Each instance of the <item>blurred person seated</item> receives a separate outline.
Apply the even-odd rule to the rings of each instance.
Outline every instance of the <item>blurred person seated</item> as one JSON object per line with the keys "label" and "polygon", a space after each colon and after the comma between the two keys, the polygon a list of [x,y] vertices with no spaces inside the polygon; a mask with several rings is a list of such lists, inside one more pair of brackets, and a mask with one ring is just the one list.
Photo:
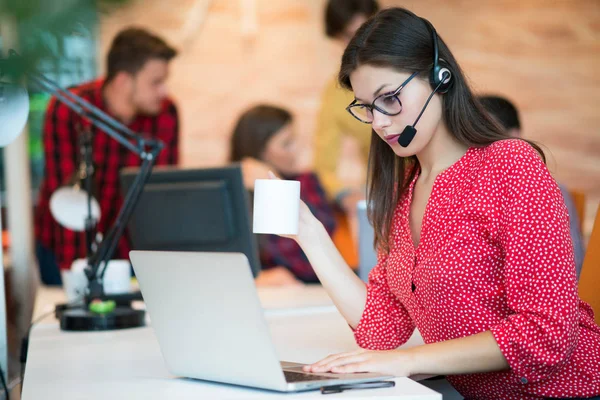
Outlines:
{"label": "blurred person seated", "polygon": [[[298,172],[297,145],[292,116],[286,109],[268,105],[257,105],[243,113],[237,122],[231,140],[230,162],[241,162],[245,187],[252,193],[255,179],[267,179],[269,170],[284,179],[301,181],[301,198],[323,224],[330,236],[336,227],[333,211],[317,176],[311,172]],[[257,286],[280,286],[320,282],[304,253],[294,240],[273,235],[258,235],[259,254],[263,270],[256,279]]]}
{"label": "blurred person seated", "polygon": [[[86,247],[85,232],[76,232],[63,227],[50,214],[50,199],[53,193],[62,186],[68,184],[78,169],[81,160],[80,149],[80,136],[90,127],[92,136],[92,156],[95,169],[93,180],[102,215],[96,226],[96,231],[105,234],[114,222],[123,200],[120,194],[118,174],[122,167],[141,165],[141,159],[98,128],[94,127],[54,97],[49,102],[43,128],[43,140],[45,160],[45,170],[35,216],[35,231],[36,249],[42,280],[45,284],[61,284],[60,271],[69,270],[74,260],[86,257]],[[172,165],[178,162],[179,126],[177,108],[168,95],[166,82],[169,75],[169,63],[178,53],[164,41],[150,32],[140,28],[128,28],[118,33],[114,39],[109,50],[106,63],[106,77],[74,87],[70,90],[135,131],[163,141],[165,146],[157,158],[156,165]],[[128,259],[129,247],[128,238],[123,235],[114,254],[115,258]]]}
{"label": "blurred person seated", "polygon": [[[492,95],[479,96],[479,101],[490,114],[506,131],[509,136],[519,138],[522,136],[521,125],[518,111],[515,105],[510,101],[503,97]],[[585,253],[584,246],[578,213],[573,199],[565,185],[558,184],[568,210],[570,221],[570,233],[573,241],[577,278],[579,279]]]}
{"label": "blurred person seated", "polygon": [[[354,234],[356,236],[356,219],[357,203],[365,197],[365,190],[353,187],[349,187],[339,179],[337,172],[341,157],[342,140],[346,137],[351,137],[359,144],[362,163],[366,166],[368,158],[371,139],[371,126],[355,119],[346,111],[346,107],[355,99],[353,93],[340,87],[335,76],[327,85],[322,95],[315,136],[315,170],[323,182],[328,197],[340,207],[348,218]],[[379,10],[379,6],[376,0],[328,0],[325,12],[325,34],[345,48],[349,41],[364,22]]]}

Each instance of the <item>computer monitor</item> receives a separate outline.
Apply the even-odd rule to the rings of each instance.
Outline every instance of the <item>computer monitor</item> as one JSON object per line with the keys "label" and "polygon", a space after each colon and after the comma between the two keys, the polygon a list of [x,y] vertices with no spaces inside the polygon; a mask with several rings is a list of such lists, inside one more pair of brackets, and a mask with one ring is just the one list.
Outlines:
{"label": "computer monitor", "polygon": [[[240,166],[235,164],[228,167],[204,169],[180,169],[172,167],[156,167],[144,187],[128,225],[129,233],[133,250],[192,251],[236,252],[246,254],[255,277],[260,270],[256,240],[251,230],[250,217],[249,196],[243,184]],[[138,168],[124,168],[120,174],[122,194],[126,194],[138,173]]]}

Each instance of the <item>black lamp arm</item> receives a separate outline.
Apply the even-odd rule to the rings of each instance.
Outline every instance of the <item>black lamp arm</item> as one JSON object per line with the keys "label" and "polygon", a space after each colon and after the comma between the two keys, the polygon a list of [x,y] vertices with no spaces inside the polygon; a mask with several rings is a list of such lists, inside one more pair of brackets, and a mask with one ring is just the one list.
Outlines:
{"label": "black lamp arm", "polygon": [[142,192],[143,188],[149,177],[158,155],[164,146],[161,144],[142,156],[143,161],[139,172],[125,197],[124,202],[114,223],[103,240],[95,253],[94,252],[88,261],[88,267],[86,270],[86,274],[90,283],[90,292],[87,296],[91,299],[103,296],[103,278],[106,271],[108,261],[111,259]]}
{"label": "black lamp arm", "polygon": [[[97,250],[88,257],[88,265],[85,272],[89,282],[88,300],[103,296],[103,286],[102,282],[108,260],[112,257],[116,248],[142,192],[144,185],[149,177],[158,156],[164,147],[164,143],[156,139],[145,137],[133,131],[120,122],[89,102],[73,93],[60,87],[54,82],[37,71],[26,71],[25,75],[33,83],[52,95],[74,112],[90,122],[119,143],[137,155],[143,160],[140,170],[132,186],[126,195],[122,206],[114,223],[110,228],[106,236],[99,245]],[[18,67],[20,56],[14,51],[10,49],[8,61],[0,59],[0,70],[4,67]]]}
{"label": "black lamp arm", "polygon": [[31,73],[27,75],[33,83],[52,95],[76,113],[88,120],[126,148],[140,156],[145,152],[145,146],[153,141],[153,139],[145,139],[141,135],[137,134],[84,99],[67,90],[61,88],[47,78],[38,73]]}

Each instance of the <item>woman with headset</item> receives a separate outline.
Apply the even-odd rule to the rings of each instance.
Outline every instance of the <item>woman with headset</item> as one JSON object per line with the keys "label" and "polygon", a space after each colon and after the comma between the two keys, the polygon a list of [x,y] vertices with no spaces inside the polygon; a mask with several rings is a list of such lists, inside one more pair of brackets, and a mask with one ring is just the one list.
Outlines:
{"label": "woman with headset", "polygon": [[[345,264],[323,227],[306,207],[302,207],[299,233],[295,237],[336,305],[354,331],[355,339],[364,350],[331,356],[306,368],[309,372],[376,372],[401,376],[421,374],[445,375],[457,390],[468,399],[590,398],[600,394],[600,329],[595,323],[591,307],[578,298],[574,260],[567,212],[556,183],[546,168],[542,150],[525,140],[509,139],[476,101],[452,53],[427,21],[402,8],[384,10],[366,22],[352,39],[343,55],[339,79],[341,85],[354,91],[355,100],[346,108],[355,118],[372,126],[368,186],[369,215],[375,230],[378,261],[366,286]],[[427,344],[409,349],[396,349],[407,341],[417,327]]]}

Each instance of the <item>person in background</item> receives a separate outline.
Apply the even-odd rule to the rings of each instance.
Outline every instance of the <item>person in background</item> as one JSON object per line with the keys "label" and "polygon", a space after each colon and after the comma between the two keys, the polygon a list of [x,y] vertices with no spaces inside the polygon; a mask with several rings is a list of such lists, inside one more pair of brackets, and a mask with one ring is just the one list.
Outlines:
{"label": "person in background", "polygon": [[[330,200],[335,202],[350,219],[351,226],[355,226],[357,202],[365,198],[364,190],[346,187],[337,174],[338,165],[340,160],[342,139],[346,136],[352,137],[358,142],[363,162],[367,164],[371,134],[371,128],[367,125],[362,124],[346,112],[345,108],[353,99],[352,93],[340,87],[335,76],[327,85],[322,95],[321,106],[318,114],[317,127],[315,133],[315,170],[321,179]],[[325,12],[325,25],[326,35],[345,47],[362,24],[379,10],[379,6],[376,0],[328,0]]]}
{"label": "person in background", "polygon": [[[287,110],[269,105],[257,105],[243,113],[237,122],[231,138],[230,162],[241,162],[245,186],[249,191],[253,190],[255,180],[266,176],[269,170],[285,179],[301,181],[301,198],[309,207],[316,217],[325,227],[330,236],[336,227],[333,211],[317,176],[311,172],[299,173],[297,164],[298,154],[292,116]],[[308,260],[300,248],[292,239],[284,238],[274,235],[258,235],[260,259],[263,270],[256,279],[257,285],[270,286],[319,282],[317,277]]]}
{"label": "person in background", "polygon": [[[518,111],[515,105],[508,99],[498,96],[487,95],[478,97],[480,102],[486,110],[506,131],[511,137],[522,138],[521,124]],[[580,218],[577,212],[574,201],[565,185],[558,184],[568,210],[570,219],[570,232],[573,243],[577,276],[579,278],[585,255],[584,244],[580,227]]]}
{"label": "person in background", "polygon": [[[168,95],[166,82],[169,74],[169,63],[177,55],[176,51],[160,38],[141,28],[128,28],[117,34],[110,47],[106,63],[106,77],[75,87],[71,91],[118,120],[136,132],[141,132],[164,142],[165,146],[156,160],[156,165],[172,165],[178,162],[179,125],[177,108]],[[89,123],[52,97],[47,110],[43,130],[43,139],[45,159],[45,173],[42,183],[35,218],[35,230],[36,248],[42,281],[47,284],[61,284],[60,271],[69,270],[74,259],[86,257],[85,233],[75,232],[60,226],[51,215],[49,206],[50,198],[57,189],[68,183],[78,168],[80,160],[80,127],[89,127]],[[92,127],[92,147],[95,169],[94,182],[102,215],[97,225],[97,231],[105,234],[114,221],[123,201],[120,194],[118,174],[122,167],[141,165],[140,159],[98,128]],[[128,259],[129,245],[127,237],[123,236],[114,255],[115,258]]]}

